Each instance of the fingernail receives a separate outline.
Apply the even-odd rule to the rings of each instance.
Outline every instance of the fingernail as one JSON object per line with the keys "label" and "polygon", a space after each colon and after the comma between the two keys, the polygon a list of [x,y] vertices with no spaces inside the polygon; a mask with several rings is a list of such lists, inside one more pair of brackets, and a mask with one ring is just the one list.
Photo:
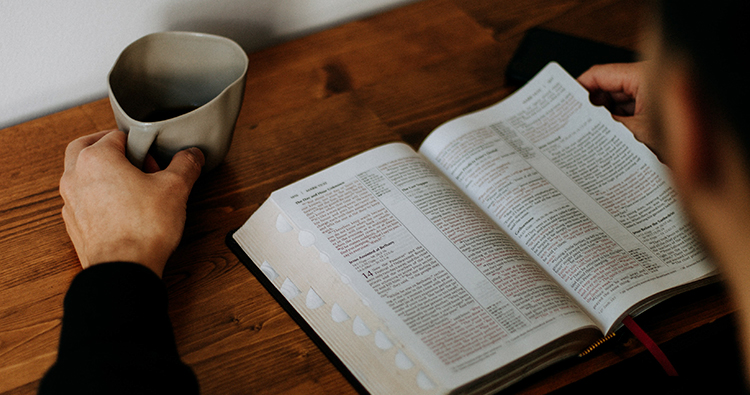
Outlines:
{"label": "fingernail", "polygon": [[201,166],[205,164],[205,157],[201,150],[199,148],[195,147],[191,147],[187,149],[188,153],[189,153],[194,156],[201,165]]}

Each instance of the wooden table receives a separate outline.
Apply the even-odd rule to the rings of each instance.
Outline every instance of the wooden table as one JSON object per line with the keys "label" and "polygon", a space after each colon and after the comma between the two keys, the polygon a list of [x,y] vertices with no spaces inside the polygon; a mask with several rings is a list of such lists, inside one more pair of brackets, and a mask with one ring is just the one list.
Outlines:
{"label": "wooden table", "polygon": [[[183,241],[168,264],[164,278],[169,290],[171,316],[181,356],[196,372],[204,394],[258,393],[354,393],[353,388],[225,246],[225,235],[242,224],[274,190],[364,150],[386,142],[402,140],[416,147],[435,126],[453,117],[495,103],[516,89],[505,84],[504,71],[525,30],[537,25],[633,49],[639,46],[640,7],[629,0],[426,0],[249,55],[250,61],[246,93],[232,147],[224,164],[196,184],[188,206],[188,217]],[[0,394],[34,394],[41,377],[56,358],[63,296],[80,267],[60,214],[62,201],[57,190],[66,144],[74,138],[116,126],[108,101],[103,99],[0,131],[0,251],[4,252],[0,273]],[[587,389],[621,374],[664,376],[638,342],[626,336],[599,352],[552,368],[511,388],[511,393],[545,392],[577,382],[568,388]],[[726,348],[732,349],[730,306],[720,285],[682,297],[642,318],[642,326],[665,347],[692,333],[722,324]]]}

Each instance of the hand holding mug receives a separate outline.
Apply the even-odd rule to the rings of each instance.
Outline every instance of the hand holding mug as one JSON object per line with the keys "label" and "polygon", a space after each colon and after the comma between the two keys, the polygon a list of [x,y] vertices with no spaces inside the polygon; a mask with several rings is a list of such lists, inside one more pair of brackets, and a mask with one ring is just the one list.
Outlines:
{"label": "hand holding mug", "polygon": [[60,193],[64,202],[62,212],[68,233],[73,243],[83,268],[100,263],[119,261],[133,262],[145,265],[161,276],[167,260],[180,241],[186,218],[186,204],[191,189],[200,174],[204,159],[200,150],[193,148],[177,153],[166,169],[150,174],[145,173],[132,166],[125,156],[126,135],[120,131],[105,131],[79,138],[68,144],[65,156],[65,170],[60,182]]}

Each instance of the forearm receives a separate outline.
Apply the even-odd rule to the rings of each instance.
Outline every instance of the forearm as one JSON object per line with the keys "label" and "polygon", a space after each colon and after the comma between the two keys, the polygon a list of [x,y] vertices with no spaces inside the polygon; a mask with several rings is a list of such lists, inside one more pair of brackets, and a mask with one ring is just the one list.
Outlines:
{"label": "forearm", "polygon": [[108,263],[90,267],[79,274],[74,280],[65,298],[63,320],[57,361],[44,377],[38,393],[44,394],[63,393],[198,393],[198,383],[191,369],[182,363],[177,352],[171,325],[167,312],[167,294],[163,282],[147,267],[130,263]]}

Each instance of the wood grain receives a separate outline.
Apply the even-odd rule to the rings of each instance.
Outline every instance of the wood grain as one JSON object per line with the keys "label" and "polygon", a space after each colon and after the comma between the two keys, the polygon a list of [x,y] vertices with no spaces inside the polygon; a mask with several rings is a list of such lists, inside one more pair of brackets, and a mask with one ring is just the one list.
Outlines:
{"label": "wood grain", "polygon": [[[426,0],[251,54],[245,98],[230,152],[222,165],[196,183],[188,205],[188,218],[183,240],[169,262],[164,278],[169,290],[171,316],[180,353],[197,374],[204,394],[238,394],[355,393],[352,387],[226,247],[224,236],[241,225],[272,191],[359,152],[386,142],[403,140],[416,148],[434,127],[458,115],[493,104],[516,89],[505,84],[504,70],[526,29],[537,25],[637,50],[639,44],[640,4],[624,0],[533,0]],[[80,268],[60,214],[62,203],[57,190],[66,144],[78,136],[116,127],[108,101],[103,99],[0,131],[0,246],[5,258],[0,268],[0,394],[34,394],[40,378],[55,359],[64,292]],[[732,312],[722,287],[711,287],[675,301],[644,319],[643,325],[658,342],[665,342]],[[627,339],[597,354],[555,367],[513,387],[510,392],[535,393],[551,391],[618,364],[644,351],[638,343]]]}

